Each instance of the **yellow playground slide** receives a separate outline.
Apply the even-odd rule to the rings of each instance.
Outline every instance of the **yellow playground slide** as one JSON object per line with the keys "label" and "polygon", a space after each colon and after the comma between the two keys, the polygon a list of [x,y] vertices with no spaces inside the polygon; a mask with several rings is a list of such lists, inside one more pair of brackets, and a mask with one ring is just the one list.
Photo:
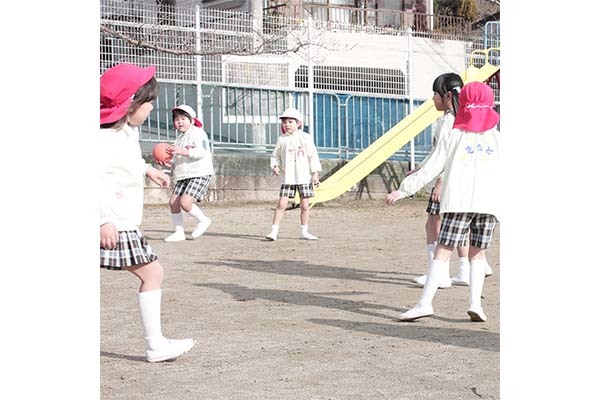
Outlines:
{"label": "yellow playground slide", "polygon": [[[389,158],[397,151],[441,116],[441,112],[436,110],[432,99],[429,99],[356,156],[336,172],[321,183],[315,190],[315,196],[309,199],[311,207],[315,204],[331,200],[345,193]],[[473,81],[485,81],[498,71],[500,67],[487,63],[479,68],[471,65],[460,75],[465,83]]]}

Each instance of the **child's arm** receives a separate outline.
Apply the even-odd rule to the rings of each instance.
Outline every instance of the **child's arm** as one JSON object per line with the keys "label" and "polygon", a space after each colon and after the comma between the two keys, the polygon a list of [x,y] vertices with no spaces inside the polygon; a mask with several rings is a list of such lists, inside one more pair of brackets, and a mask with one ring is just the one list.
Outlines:
{"label": "child's arm", "polygon": [[312,181],[315,186],[318,186],[320,182],[319,179],[319,173],[322,169],[319,157],[318,152],[314,143],[308,136],[305,142],[305,147],[307,150],[306,152],[310,167],[310,171],[312,175]]}
{"label": "child's arm", "polygon": [[278,138],[275,148],[274,148],[270,158],[270,167],[272,171],[273,175],[278,176],[281,172],[280,167],[282,163],[281,154],[280,156],[281,150],[280,152],[281,146],[281,140]]}
{"label": "child's arm", "polygon": [[428,183],[430,182],[443,171],[447,158],[447,154],[448,142],[447,144],[448,135],[446,135],[431,153],[426,163],[420,166],[419,170],[404,178],[398,190],[389,193],[385,201],[387,205],[392,205],[398,200],[412,195]]}

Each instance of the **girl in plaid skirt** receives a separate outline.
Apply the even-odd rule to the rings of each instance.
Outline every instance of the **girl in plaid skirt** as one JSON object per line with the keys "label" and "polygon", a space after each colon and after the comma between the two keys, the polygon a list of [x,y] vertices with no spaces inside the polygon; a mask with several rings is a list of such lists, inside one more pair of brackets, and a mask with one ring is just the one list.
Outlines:
{"label": "girl in plaid skirt", "polygon": [[[173,123],[176,129],[180,134],[176,139],[173,146],[168,152],[174,155],[172,163],[172,177],[175,182],[169,202],[171,219],[176,231],[164,239],[167,243],[186,240],[184,229],[182,209],[198,221],[197,225],[191,235],[194,240],[203,234],[211,223],[211,219],[207,217],[195,203],[200,200],[206,193],[212,177],[214,173],[211,148],[207,134],[202,128],[202,124],[196,117],[195,111],[189,105],[179,105],[172,110]],[[171,162],[163,165],[171,166]]]}
{"label": "girl in plaid skirt", "polygon": [[299,192],[301,209],[300,216],[301,224],[300,237],[307,240],[317,240],[318,237],[308,232],[309,207],[309,198],[314,196],[314,187],[319,184],[319,174],[321,166],[316,147],[310,137],[301,130],[302,124],[302,114],[294,108],[289,108],[280,116],[282,133],[279,137],[271,157],[270,164],[274,175],[281,175],[282,179],[278,202],[274,213],[271,232],[266,236],[267,240],[273,241],[277,240],[279,225],[290,198],[294,198],[297,190]]}
{"label": "girl in plaid skirt", "polygon": [[432,152],[427,161],[420,169],[403,180],[398,190],[388,194],[385,204],[392,205],[399,199],[412,195],[443,171],[440,204],[440,210],[442,221],[434,258],[428,270],[427,278],[417,305],[401,315],[399,319],[403,321],[411,321],[434,314],[432,302],[440,281],[447,273],[449,260],[454,248],[470,240],[469,254],[470,268],[470,303],[467,313],[472,321],[481,322],[488,320],[481,305],[481,298],[486,270],[485,249],[489,247],[497,221],[500,194],[498,186],[499,174],[499,134],[497,127],[499,116],[494,109],[494,93],[488,85],[478,82],[470,82],[460,91],[459,106],[452,131],[440,137],[440,141]]}
{"label": "girl in plaid skirt", "polygon": [[[452,128],[459,102],[459,94],[464,84],[460,76],[454,73],[448,73],[438,76],[433,83],[433,100],[436,110],[445,112],[438,122],[437,127],[434,132],[432,150],[435,149],[441,135],[448,134]],[[440,193],[442,182],[441,177],[438,177],[430,195],[429,202],[426,211],[428,215],[425,228],[426,232],[426,249],[428,257],[428,267],[432,262],[441,224],[440,209]],[[439,288],[449,288],[452,284],[465,285],[469,284],[468,278],[470,265],[468,259],[468,244],[457,247],[459,266],[459,274],[451,278],[448,270],[439,280]],[[425,274],[413,279],[419,285],[424,286],[428,275]],[[429,156],[420,163],[418,168],[408,172],[407,176],[417,172],[421,166],[428,162]]]}
{"label": "girl in plaid skirt", "polygon": [[191,349],[194,344],[192,339],[167,339],[161,333],[161,286],[163,279],[163,270],[154,251],[138,228],[142,220],[145,176],[164,188],[171,182],[165,173],[145,163],[141,153],[138,126],[144,122],[153,108],[153,103],[158,93],[158,84],[154,76],[156,71],[154,66],[142,68],[132,64],[120,64],[105,71],[100,80],[100,143],[101,164],[100,239],[100,267],[112,270],[127,270],[141,281],[137,297],[146,346],[146,358],[150,363],[174,359]]}

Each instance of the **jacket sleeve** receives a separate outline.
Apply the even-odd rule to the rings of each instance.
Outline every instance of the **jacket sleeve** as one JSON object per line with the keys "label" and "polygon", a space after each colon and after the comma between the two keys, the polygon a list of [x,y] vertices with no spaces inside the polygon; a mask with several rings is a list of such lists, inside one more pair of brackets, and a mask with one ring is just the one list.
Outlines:
{"label": "jacket sleeve", "polygon": [[277,142],[275,148],[274,148],[270,158],[270,168],[272,169],[276,166],[281,168],[282,161],[281,156],[281,148],[282,144],[281,140],[281,136],[279,136],[277,140]]}
{"label": "jacket sleeve", "polygon": [[427,160],[418,171],[408,176],[402,181],[398,190],[401,194],[401,198],[407,197],[414,194],[424,186],[438,176],[444,169],[448,155],[448,151],[449,145],[448,141],[449,135],[442,135],[437,145],[431,153]]}
{"label": "jacket sleeve", "polygon": [[305,139],[305,147],[307,150],[307,157],[309,161],[310,167],[310,173],[320,172],[322,169],[317,149],[311,137],[308,134]]}
{"label": "jacket sleeve", "polygon": [[200,159],[206,156],[211,153],[210,144],[208,137],[205,131],[201,128],[196,128],[192,133],[192,139],[194,147],[189,148],[189,158],[194,159]]}

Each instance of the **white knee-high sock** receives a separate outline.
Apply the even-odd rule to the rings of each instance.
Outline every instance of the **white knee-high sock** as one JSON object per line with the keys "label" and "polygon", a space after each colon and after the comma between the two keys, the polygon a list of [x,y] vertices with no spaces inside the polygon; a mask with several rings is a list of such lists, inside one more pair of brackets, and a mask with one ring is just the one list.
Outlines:
{"label": "white knee-high sock", "polygon": [[432,244],[428,244],[426,245],[426,249],[428,257],[428,267],[430,266],[434,258],[435,250],[437,243],[438,242],[433,242]]}
{"label": "white knee-high sock", "polygon": [[428,270],[427,275],[427,279],[418,302],[421,307],[432,307],[432,302],[436,292],[438,288],[438,284],[441,277],[445,277],[448,273],[449,261],[443,261],[434,259],[431,264]]}
{"label": "white knee-high sock", "polygon": [[188,214],[195,218],[200,222],[207,222],[210,220],[201,210],[196,204],[193,204]]}
{"label": "white knee-high sock", "polygon": [[154,349],[161,345],[166,339],[162,336],[161,321],[161,299],[162,289],[157,289],[152,291],[140,292],[137,294],[140,313],[144,335],[146,342],[147,348]]}
{"label": "white knee-high sock", "polygon": [[175,228],[175,231],[184,230],[183,223],[183,214],[184,213],[181,212],[177,213],[171,213],[171,220]]}
{"label": "white knee-high sock", "polygon": [[475,259],[470,261],[470,308],[476,308],[481,307],[481,296],[485,280],[486,261],[482,259]]}

